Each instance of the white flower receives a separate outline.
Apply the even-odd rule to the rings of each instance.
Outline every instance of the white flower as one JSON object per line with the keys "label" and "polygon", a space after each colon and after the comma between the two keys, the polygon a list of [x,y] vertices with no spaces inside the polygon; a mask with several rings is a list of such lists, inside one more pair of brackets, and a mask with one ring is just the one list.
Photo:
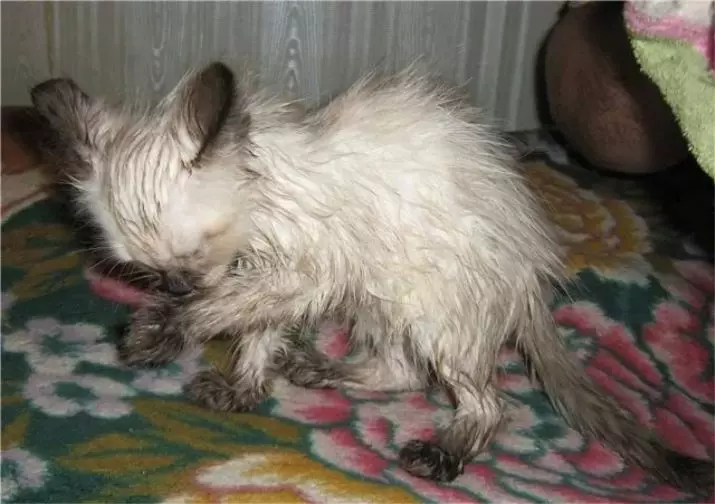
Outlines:
{"label": "white flower", "polygon": [[173,362],[161,368],[137,371],[134,379],[131,384],[135,389],[161,395],[176,395],[181,393],[183,385],[187,383],[197,372],[200,368],[201,349],[191,348],[186,350]]}
{"label": "white flower", "polygon": [[104,330],[99,326],[85,323],[73,324],[61,324],[53,318],[36,318],[27,322],[26,329],[2,336],[3,351],[24,354],[30,367],[40,373],[54,375],[70,375],[81,361],[112,366],[117,366],[117,358],[114,345],[102,341],[106,336]]}
{"label": "white flower", "polygon": [[135,395],[135,391],[130,387],[107,377],[87,374],[74,376],[34,373],[27,381],[24,388],[24,395],[33,405],[49,415],[64,417],[72,416],[81,412],[97,417],[111,419],[122,417],[131,413],[133,406],[124,400]]}
{"label": "white flower", "polygon": [[27,489],[34,490],[38,490],[44,485],[47,473],[47,463],[26,450],[18,447],[15,447],[7,450],[3,450],[1,455],[2,463],[2,478],[1,482],[2,492],[2,501],[5,502],[13,498],[20,492]]}
{"label": "white flower", "polygon": [[[106,334],[102,327],[91,324],[62,324],[53,318],[31,319],[23,330],[4,336],[2,341],[3,351],[23,354],[33,372],[24,384],[24,395],[34,406],[48,415],[67,417],[83,412],[93,416],[108,419],[120,418],[131,413],[133,408],[129,399],[141,392],[159,395],[172,395],[181,394],[183,385],[199,370],[201,353],[199,349],[189,349],[181,354],[177,360],[158,369],[131,370],[122,366],[117,357],[115,345],[105,341]],[[78,365],[83,362],[101,366],[92,374],[78,372]],[[102,372],[100,368],[115,369],[111,378]]]}

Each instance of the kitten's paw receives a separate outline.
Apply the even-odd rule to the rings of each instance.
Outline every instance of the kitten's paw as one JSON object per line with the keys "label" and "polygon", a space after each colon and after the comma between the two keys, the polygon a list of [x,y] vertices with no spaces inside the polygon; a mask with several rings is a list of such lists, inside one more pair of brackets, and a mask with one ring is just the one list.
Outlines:
{"label": "kitten's paw", "polygon": [[464,472],[464,465],[463,460],[458,457],[447,452],[436,444],[419,440],[411,440],[399,451],[399,462],[401,467],[411,474],[419,477],[440,482],[451,482]]}
{"label": "kitten's paw", "polygon": [[120,362],[133,367],[155,367],[164,365],[175,360],[183,350],[185,345],[184,339],[175,331],[170,323],[171,317],[170,309],[156,306],[139,308],[134,314],[127,332],[118,345],[118,354]]}
{"label": "kitten's paw", "polygon": [[333,362],[313,349],[302,344],[298,344],[292,348],[288,349],[287,353],[282,356],[277,363],[280,373],[294,385],[307,388],[329,388],[334,387],[340,383],[344,377],[337,362]]}
{"label": "kitten's paw", "polygon": [[192,401],[214,411],[231,412],[246,412],[255,409],[260,403],[265,395],[265,390],[258,388],[244,388],[238,387],[222,373],[216,369],[199,372],[185,387],[185,392]]}

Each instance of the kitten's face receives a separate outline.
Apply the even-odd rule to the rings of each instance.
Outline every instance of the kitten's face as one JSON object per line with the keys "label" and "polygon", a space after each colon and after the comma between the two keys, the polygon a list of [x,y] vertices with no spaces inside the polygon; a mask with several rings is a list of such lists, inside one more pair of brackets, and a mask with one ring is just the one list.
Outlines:
{"label": "kitten's face", "polygon": [[168,290],[183,293],[190,289],[195,281],[226,266],[234,255],[240,219],[235,200],[239,177],[227,176],[220,159],[245,148],[248,118],[239,101],[232,73],[222,64],[214,64],[184,80],[152,112],[139,114],[111,109],[87,96],[72,81],[59,79],[42,82],[31,91],[33,104],[55,134],[55,144],[48,147],[54,161],[63,165],[77,190],[79,206],[88,213],[101,230],[105,244],[119,261],[140,263],[163,274]]}

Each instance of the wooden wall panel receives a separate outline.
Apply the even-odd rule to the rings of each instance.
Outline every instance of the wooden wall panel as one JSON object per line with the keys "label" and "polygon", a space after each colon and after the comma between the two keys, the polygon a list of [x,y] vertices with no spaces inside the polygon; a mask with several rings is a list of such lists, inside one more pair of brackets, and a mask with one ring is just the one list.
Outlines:
{"label": "wooden wall panel", "polygon": [[2,104],[7,105],[17,105],[26,104],[29,100],[28,90],[34,81],[44,78],[52,73],[49,51],[51,43],[46,37],[45,16],[45,6],[39,2],[1,2],[0,6],[2,55],[2,62],[0,70],[2,74]]}
{"label": "wooden wall panel", "polygon": [[540,40],[556,18],[560,2],[509,1],[505,2],[406,1],[394,2],[339,1],[259,2],[228,1],[214,2],[73,2],[63,1],[25,2],[1,1],[0,6],[2,21],[2,102],[7,105],[28,104],[28,88],[41,79],[61,75],[74,77],[88,92],[113,97],[136,96],[155,101],[167,93],[189,67],[220,59],[258,71],[262,83],[290,97],[318,104],[345,89],[364,72],[377,66],[395,70],[422,56],[444,76],[460,84],[466,84],[473,100],[507,129],[536,127],[533,91],[533,63]]}

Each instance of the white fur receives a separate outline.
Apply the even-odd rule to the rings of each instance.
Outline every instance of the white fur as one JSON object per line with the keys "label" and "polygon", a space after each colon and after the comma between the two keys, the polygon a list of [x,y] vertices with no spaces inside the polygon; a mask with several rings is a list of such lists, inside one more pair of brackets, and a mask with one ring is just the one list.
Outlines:
{"label": "white fur", "polygon": [[[463,358],[476,365],[482,358],[492,359],[496,342],[501,343],[527,318],[525,299],[528,294],[541,293],[542,281],[560,276],[562,263],[542,213],[496,136],[476,121],[473,109],[453,105],[443,92],[413,72],[406,72],[389,85],[377,86],[366,79],[316,115],[301,122],[280,120],[286,104],[267,101],[260,94],[248,100],[246,111],[253,119],[250,141],[251,156],[217,156],[211,163],[191,172],[176,167],[185,156],[178,148],[187,141],[173,143],[160,137],[134,153],[134,158],[95,164],[96,175],[83,184],[89,209],[101,224],[117,255],[161,268],[188,266],[212,272],[211,281],[219,280],[217,272],[239,250],[270,259],[273,266],[297,275],[306,294],[315,300],[305,303],[317,318],[332,298],[345,291],[357,292],[356,312],[379,325],[388,339],[410,328],[417,353],[432,356],[450,380],[464,380]],[[168,128],[159,117],[152,126],[159,135]],[[245,167],[260,175],[247,179]]]}

